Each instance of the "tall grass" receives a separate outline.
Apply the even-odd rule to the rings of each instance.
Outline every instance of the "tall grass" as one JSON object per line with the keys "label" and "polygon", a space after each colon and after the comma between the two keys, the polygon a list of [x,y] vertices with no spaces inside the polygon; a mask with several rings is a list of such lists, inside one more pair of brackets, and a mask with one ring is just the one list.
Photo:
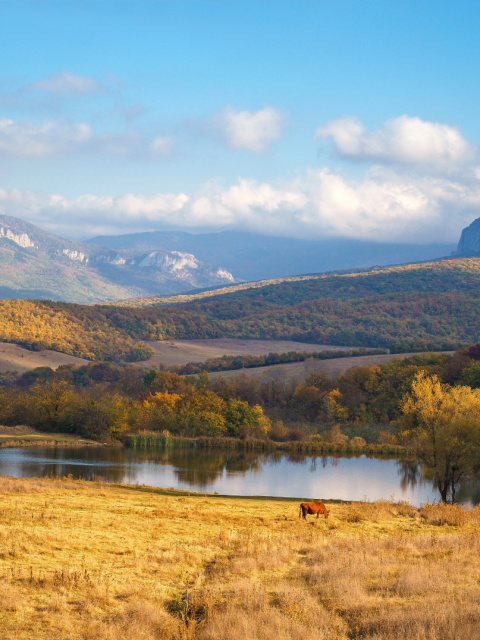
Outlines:
{"label": "tall grass", "polygon": [[340,444],[330,443],[321,439],[290,442],[276,442],[271,440],[251,438],[244,439],[221,437],[189,437],[173,436],[167,433],[145,432],[129,435],[126,439],[126,445],[133,448],[151,449],[178,448],[219,449],[270,451],[277,450],[292,453],[309,453],[349,455],[393,455],[398,456],[409,455],[405,448],[395,444],[369,444],[362,446],[356,446],[352,443]]}
{"label": "tall grass", "polygon": [[174,495],[143,487],[124,487],[61,479],[25,480],[0,477],[0,619],[2,640],[46,639],[83,640],[119,640],[126,637],[142,640],[371,640],[476,640],[480,638],[480,509],[428,504],[418,510],[407,503],[331,503],[328,522],[298,519],[298,504],[280,500],[235,499],[201,495]]}

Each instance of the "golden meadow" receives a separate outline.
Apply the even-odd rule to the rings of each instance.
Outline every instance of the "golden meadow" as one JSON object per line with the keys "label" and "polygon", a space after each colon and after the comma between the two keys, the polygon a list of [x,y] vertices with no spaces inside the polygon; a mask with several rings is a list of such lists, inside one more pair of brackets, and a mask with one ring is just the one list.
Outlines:
{"label": "golden meadow", "polygon": [[0,626],[2,640],[34,638],[118,640],[122,638],[176,640],[197,639],[222,640],[399,639],[480,639],[480,508],[470,509],[455,505],[426,505],[418,509],[403,503],[327,503],[331,512],[327,522],[309,516],[306,523],[298,518],[299,501],[233,498],[77,481],[48,479],[35,480],[0,478]]}

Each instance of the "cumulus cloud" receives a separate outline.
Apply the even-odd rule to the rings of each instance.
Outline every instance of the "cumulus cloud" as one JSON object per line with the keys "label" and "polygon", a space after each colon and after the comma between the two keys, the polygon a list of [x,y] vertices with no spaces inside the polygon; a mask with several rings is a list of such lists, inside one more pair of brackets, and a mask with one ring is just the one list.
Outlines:
{"label": "cumulus cloud", "polygon": [[211,118],[209,125],[209,129],[223,140],[232,149],[245,149],[257,153],[262,153],[268,150],[272,142],[281,137],[285,127],[285,117],[283,113],[269,106],[257,111],[238,111],[228,106]]}
{"label": "cumulus cloud", "polygon": [[105,87],[95,79],[90,77],[82,76],[65,71],[63,71],[42,80],[32,83],[31,87],[55,94],[96,94],[104,91]]}
{"label": "cumulus cloud", "polygon": [[48,122],[43,124],[23,123],[4,118],[0,122],[0,156],[15,157],[27,156],[36,157],[44,157],[66,152],[84,145],[92,139],[93,133],[89,125],[85,123],[60,123]]}
{"label": "cumulus cloud", "polygon": [[443,177],[422,176],[413,179],[394,171],[375,168],[360,179],[350,179],[339,173],[324,169],[308,171],[292,182],[272,184],[243,179],[227,187],[209,183],[198,193],[191,195],[183,193],[160,193],[149,197],[138,194],[127,194],[120,197],[85,195],[75,199],[68,199],[60,195],[47,195],[34,192],[0,191],[0,213],[24,218],[51,231],[69,236],[83,236],[107,233],[138,231],[169,227],[202,230],[239,229],[262,233],[307,238],[344,237],[387,242],[456,242],[462,228],[478,216],[480,205],[480,184],[474,176],[463,182]]}
{"label": "cumulus cloud", "polygon": [[474,145],[464,139],[457,128],[446,124],[424,121],[419,118],[402,115],[403,116],[386,121],[382,128],[369,132],[358,118],[349,116],[331,121],[317,128],[314,138],[322,141],[331,140],[337,153],[345,158],[405,164],[428,164],[440,167],[458,166],[470,162],[475,156],[477,151]]}

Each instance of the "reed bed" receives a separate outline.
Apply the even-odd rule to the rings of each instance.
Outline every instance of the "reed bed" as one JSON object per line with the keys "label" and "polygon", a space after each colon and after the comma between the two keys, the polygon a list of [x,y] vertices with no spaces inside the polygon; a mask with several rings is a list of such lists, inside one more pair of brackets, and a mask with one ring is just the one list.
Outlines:
{"label": "reed bed", "polygon": [[119,640],[126,637],[142,640],[346,640],[371,638],[377,640],[447,640],[480,638],[480,508],[428,504],[419,509],[402,502],[329,503],[330,519],[299,520],[298,501],[231,498],[60,479],[0,479],[0,626],[2,639]]}
{"label": "reed bed", "polygon": [[320,437],[310,440],[290,442],[278,442],[267,439],[215,437],[189,437],[173,436],[169,433],[141,432],[127,436],[125,444],[131,448],[152,449],[179,448],[222,449],[256,451],[283,451],[291,453],[301,453],[351,455],[385,455],[406,456],[410,455],[403,446],[392,444],[368,444],[360,446],[351,443],[339,444],[326,442]]}

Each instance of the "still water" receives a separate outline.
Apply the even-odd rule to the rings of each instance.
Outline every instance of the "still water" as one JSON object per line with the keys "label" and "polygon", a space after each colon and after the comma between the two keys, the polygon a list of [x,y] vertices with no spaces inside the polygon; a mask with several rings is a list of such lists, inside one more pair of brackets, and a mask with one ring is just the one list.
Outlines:
{"label": "still water", "polygon": [[[120,448],[73,447],[39,448],[0,449],[0,474],[16,477],[66,476],[70,474],[75,478],[151,486],[232,495],[261,495],[266,496],[353,500],[371,500],[384,499],[407,500],[413,505],[419,506],[426,501],[438,500],[438,494],[430,482],[423,479],[419,466],[410,460],[369,458],[365,456],[349,457],[320,456],[196,449],[172,449],[157,451]],[[460,487],[457,493],[458,502],[474,504],[480,502],[480,482]]]}

